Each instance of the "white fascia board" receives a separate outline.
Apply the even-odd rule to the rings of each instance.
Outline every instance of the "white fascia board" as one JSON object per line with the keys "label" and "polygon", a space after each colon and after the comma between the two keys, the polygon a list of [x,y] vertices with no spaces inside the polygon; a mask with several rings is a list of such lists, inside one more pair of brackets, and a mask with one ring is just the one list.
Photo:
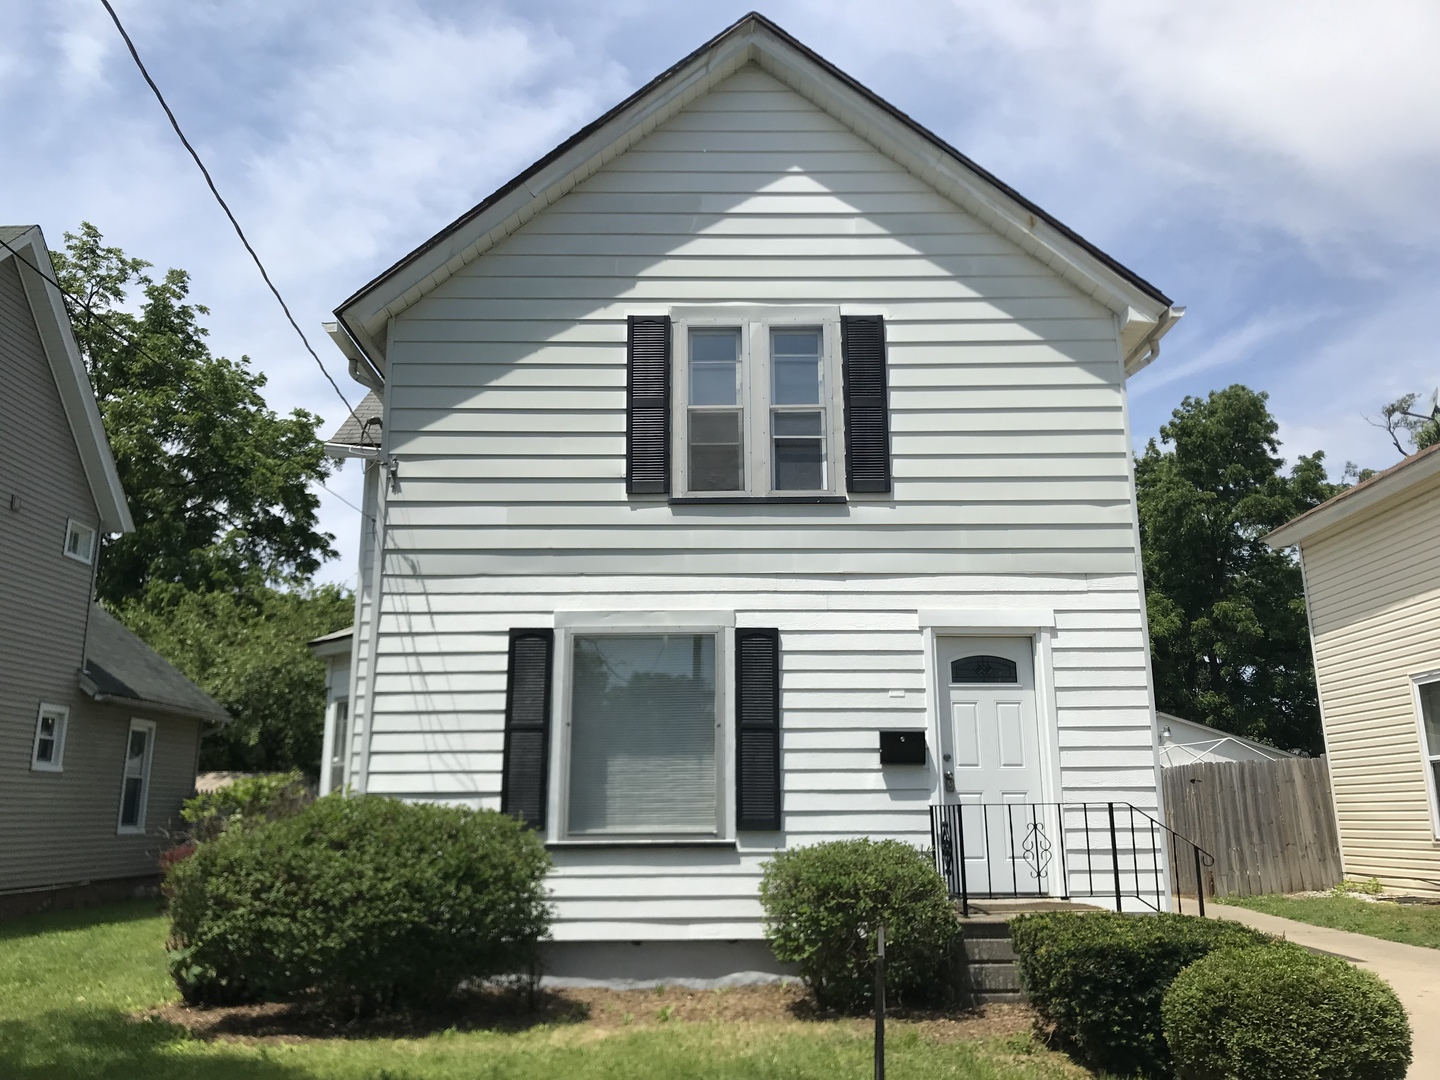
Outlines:
{"label": "white fascia board", "polygon": [[1325,504],[1284,525],[1262,538],[1271,548],[1279,549],[1299,545],[1350,520],[1414,486],[1440,474],[1440,453],[1431,453],[1402,468],[1398,468],[1390,475],[1379,478],[1362,490],[1336,497],[1332,504]]}
{"label": "white fascia board", "polygon": [[676,73],[662,91],[636,104],[511,191],[462,228],[438,241],[432,248],[399,270],[380,288],[340,313],[369,353],[383,362],[385,325],[463,267],[547,208],[701,95],[752,59],[748,41],[738,37],[692,64],[688,70]]}
{"label": "white fascia board", "polygon": [[436,287],[703,94],[751,60],[844,124],[878,150],[1051,269],[1081,292],[1118,315],[1131,340],[1144,344],[1124,350],[1128,374],[1145,365],[1136,359],[1176,320],[1171,310],[1064,234],[938,147],[762,27],[753,24],[670,76],[665,83],[497,200],[494,205],[376,284],[374,288],[337,313],[370,356],[383,368],[385,325]]}
{"label": "white fascia board", "polygon": [[886,156],[1056,272],[1075,287],[1120,316],[1133,309],[1145,313],[1156,323],[1168,308],[1119,275],[1045,221],[990,184],[918,132],[897,121],[876,105],[763,30],[756,30],[755,45],[759,66],[852,130]]}
{"label": "white fascia board", "polygon": [[[109,534],[133,532],[135,528],[94,395],[61,294],[46,278],[56,275],[41,230],[36,225],[11,244],[21,254],[16,263],[66,417],[76,443],[87,482],[97,506],[102,530]],[[9,251],[0,253],[11,258]]]}

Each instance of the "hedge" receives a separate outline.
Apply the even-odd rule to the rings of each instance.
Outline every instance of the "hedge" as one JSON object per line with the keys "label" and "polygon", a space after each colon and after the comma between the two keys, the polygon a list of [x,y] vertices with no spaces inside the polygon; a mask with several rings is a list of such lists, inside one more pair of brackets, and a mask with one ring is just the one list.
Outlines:
{"label": "hedge", "polygon": [[1174,1059],[1177,1076],[1187,1080],[1402,1080],[1411,1059],[1411,1033],[1404,1009],[1391,988],[1375,975],[1336,957],[1317,955],[1291,944],[1277,943],[1265,947],[1229,948],[1214,952],[1182,971],[1165,994],[1162,1009],[1164,1034]]}
{"label": "hedge", "polygon": [[874,931],[882,922],[886,929],[886,996],[898,1003],[941,999],[948,995],[950,962],[961,937],[958,913],[928,855],[903,841],[858,839],[823,843],[781,852],[766,865],[759,895],[767,917],[767,937],[777,959],[797,964],[802,979],[823,1008],[851,1011],[868,1010],[873,998]]}
{"label": "hedge", "polygon": [[247,1001],[312,1001],[339,1012],[428,1007],[456,991],[465,981],[530,972],[535,966],[550,916],[543,879],[550,862],[539,838],[513,819],[497,812],[407,803],[381,796],[323,797],[293,817],[224,832],[170,869],[165,880],[172,922],[170,972],[187,1003],[220,1004]]}
{"label": "hedge", "polygon": [[1129,915],[1098,911],[1037,913],[1021,916],[1011,922],[1013,942],[1030,1003],[1085,1066],[1120,1076],[1169,1077],[1170,1059],[1163,1036],[1161,1010],[1163,994],[1179,971],[1216,949],[1236,945],[1253,945],[1271,939],[1240,924],[1173,914]]}

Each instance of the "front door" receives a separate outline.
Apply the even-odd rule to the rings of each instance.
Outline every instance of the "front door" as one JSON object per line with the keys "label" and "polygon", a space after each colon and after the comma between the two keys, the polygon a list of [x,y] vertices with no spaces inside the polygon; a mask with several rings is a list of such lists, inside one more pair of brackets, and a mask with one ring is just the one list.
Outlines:
{"label": "front door", "polygon": [[1049,813],[1044,805],[1040,741],[1036,704],[1032,638],[961,638],[938,638],[938,669],[951,739],[944,763],[945,801],[957,806],[949,818],[961,834],[966,885],[972,895],[1048,894],[1051,853]]}

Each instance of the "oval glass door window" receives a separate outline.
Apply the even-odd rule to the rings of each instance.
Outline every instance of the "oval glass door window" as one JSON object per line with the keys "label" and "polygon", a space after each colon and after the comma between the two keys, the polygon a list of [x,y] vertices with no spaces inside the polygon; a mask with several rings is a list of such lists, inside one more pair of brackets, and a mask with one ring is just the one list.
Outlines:
{"label": "oval glass door window", "polygon": [[950,683],[955,684],[969,683],[974,684],[1019,684],[1016,662],[1003,657],[988,655],[973,655],[957,659],[952,662]]}

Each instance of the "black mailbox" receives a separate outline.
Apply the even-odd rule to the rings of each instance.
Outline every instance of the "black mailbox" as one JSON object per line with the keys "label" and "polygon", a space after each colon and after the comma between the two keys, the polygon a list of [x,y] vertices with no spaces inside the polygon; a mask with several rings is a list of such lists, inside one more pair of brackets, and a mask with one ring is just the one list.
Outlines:
{"label": "black mailbox", "polygon": [[879,732],[881,764],[925,765],[927,759],[926,754],[925,733],[921,728],[911,730],[887,730]]}

